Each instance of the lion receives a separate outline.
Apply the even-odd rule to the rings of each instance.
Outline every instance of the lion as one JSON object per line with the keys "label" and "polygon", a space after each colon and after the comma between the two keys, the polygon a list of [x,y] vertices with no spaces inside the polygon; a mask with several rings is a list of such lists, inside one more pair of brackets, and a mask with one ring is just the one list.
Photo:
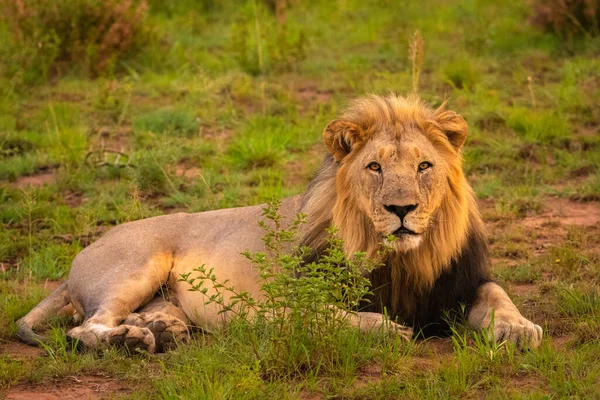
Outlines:
{"label": "lion", "polygon": [[[498,342],[507,340],[523,348],[537,348],[542,340],[542,328],[524,318],[503,289],[491,280],[486,235],[474,194],[462,171],[462,149],[468,133],[467,122],[459,115],[443,106],[433,110],[415,96],[405,97],[391,94],[357,99],[323,130],[323,141],[328,153],[305,194],[282,200],[280,213],[289,222],[300,212],[308,216],[299,233],[299,243],[312,249],[305,262],[318,259],[328,245],[327,227],[335,227],[349,256],[360,250],[382,265],[368,274],[373,288],[368,308],[349,315],[349,322],[364,331],[388,328],[409,340],[415,331],[424,336],[436,335],[448,331],[448,315],[462,315],[472,328],[484,330]],[[153,352],[169,349],[176,343],[189,341],[191,325],[209,332],[227,322],[227,313],[222,313],[219,304],[205,304],[205,294],[189,290],[189,284],[177,279],[202,265],[210,266],[220,281],[227,280],[238,292],[247,291],[257,298],[261,296],[258,272],[241,253],[262,251],[264,247],[259,222],[264,205],[188,214],[182,213],[155,217],[116,226],[75,257],[67,280],[17,323],[19,338],[33,345],[43,338],[33,331],[45,319],[67,309],[73,309],[82,322],[67,332],[69,337],[90,348],[113,345]],[[386,252],[379,251],[392,234],[396,239],[388,242]]]}

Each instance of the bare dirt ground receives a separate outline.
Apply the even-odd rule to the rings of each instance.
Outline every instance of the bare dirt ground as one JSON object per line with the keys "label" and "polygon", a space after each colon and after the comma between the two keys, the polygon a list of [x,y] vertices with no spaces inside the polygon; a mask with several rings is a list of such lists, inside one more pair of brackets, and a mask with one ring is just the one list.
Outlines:
{"label": "bare dirt ground", "polygon": [[7,400],[32,400],[87,399],[96,399],[115,398],[132,393],[131,389],[115,378],[100,376],[84,375],[86,376],[73,376],[61,381],[55,382],[48,382],[35,385],[31,384],[20,384],[11,388],[6,397]]}
{"label": "bare dirt ground", "polygon": [[14,183],[14,186],[18,188],[23,189],[29,186],[41,186],[52,183],[54,182],[56,178],[52,171],[46,171],[35,175],[19,177]]}

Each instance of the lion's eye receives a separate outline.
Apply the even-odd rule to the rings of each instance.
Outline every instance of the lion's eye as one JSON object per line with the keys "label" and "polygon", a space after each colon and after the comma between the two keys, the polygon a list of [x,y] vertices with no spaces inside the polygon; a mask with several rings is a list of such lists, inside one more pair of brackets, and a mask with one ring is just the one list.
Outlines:
{"label": "lion's eye", "polygon": [[431,167],[433,165],[429,162],[423,162],[419,164],[419,171],[423,171]]}
{"label": "lion's eye", "polygon": [[381,165],[376,162],[370,162],[372,163],[368,164],[367,168],[373,171],[379,172],[381,169]]}

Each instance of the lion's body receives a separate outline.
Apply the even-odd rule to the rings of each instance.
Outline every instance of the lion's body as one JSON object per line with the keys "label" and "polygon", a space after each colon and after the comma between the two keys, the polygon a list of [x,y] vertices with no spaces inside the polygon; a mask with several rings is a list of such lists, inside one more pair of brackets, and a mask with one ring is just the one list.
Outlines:
{"label": "lion's body", "polygon": [[[308,222],[300,231],[301,242],[313,248],[312,258],[318,258],[326,245],[325,227],[338,227],[347,254],[363,251],[373,258],[379,257],[380,244],[392,233],[399,239],[391,243],[392,253],[379,260],[385,265],[371,274],[374,296],[370,312],[359,312],[351,322],[366,330],[383,326],[383,309],[399,322],[406,322],[428,333],[444,328],[443,319],[449,311],[467,310],[469,322],[478,329],[489,325],[495,311],[496,336],[537,346],[541,338],[541,328],[524,319],[501,288],[490,282],[485,235],[473,193],[462,172],[461,148],[468,129],[463,119],[450,111],[428,109],[416,100],[392,96],[360,99],[324,130],[324,142],[330,153],[305,195],[284,200],[280,212],[290,222],[299,211],[308,214]],[[203,265],[211,269],[221,282],[226,280],[238,291],[246,291],[260,297],[258,274],[241,252],[263,251],[262,230],[258,225],[263,207],[254,206],[194,214],[178,214],[146,219],[117,227],[76,256],[67,282],[19,322],[19,334],[25,341],[34,342],[37,338],[31,328],[69,302],[84,319],[83,324],[71,330],[69,334],[89,346],[117,343],[154,350],[168,347],[166,336],[179,340],[187,336],[187,323],[209,330],[226,319],[216,304],[206,306],[204,294],[189,291],[188,283],[178,281],[179,276]],[[399,335],[409,336],[409,330],[393,323]]]}

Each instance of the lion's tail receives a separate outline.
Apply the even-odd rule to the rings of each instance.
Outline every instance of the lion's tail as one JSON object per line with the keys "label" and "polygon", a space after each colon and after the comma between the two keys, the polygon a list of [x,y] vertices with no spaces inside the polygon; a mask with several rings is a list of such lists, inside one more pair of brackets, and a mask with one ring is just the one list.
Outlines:
{"label": "lion's tail", "polygon": [[67,281],[61,285],[27,314],[16,322],[18,330],[17,334],[21,340],[30,345],[37,345],[45,339],[43,336],[36,334],[33,330],[34,328],[49,317],[56,316],[61,309],[70,303]]}

